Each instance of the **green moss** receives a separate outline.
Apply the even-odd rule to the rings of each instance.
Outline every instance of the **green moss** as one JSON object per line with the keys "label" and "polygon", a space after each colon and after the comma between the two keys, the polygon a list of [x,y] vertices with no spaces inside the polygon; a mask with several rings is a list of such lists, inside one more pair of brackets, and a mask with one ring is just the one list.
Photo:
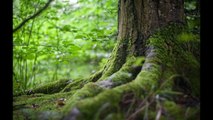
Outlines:
{"label": "green moss", "polygon": [[150,69],[141,71],[133,82],[135,84],[138,86],[140,86],[139,88],[146,91],[156,90],[156,88],[158,85],[158,81],[161,73],[160,71],[160,67],[156,64],[151,64],[152,67]]}
{"label": "green moss", "polygon": [[88,81],[90,82],[94,82],[98,80],[102,75],[103,69],[101,69],[101,70],[94,74],[89,77]]}
{"label": "green moss", "polygon": [[183,32],[181,34],[177,35],[177,40],[181,42],[187,42],[199,40],[198,39],[199,36],[195,34],[191,33]]}
{"label": "green moss", "polygon": [[92,97],[96,95],[102,91],[104,89],[100,87],[96,84],[94,83],[89,82],[91,83],[86,84],[83,88],[75,92],[75,94],[72,94],[74,95],[69,97],[69,101],[68,101],[66,106],[64,107],[63,111],[66,113],[68,113],[73,106],[75,104],[81,100],[87,98]]}
{"label": "green moss", "polygon": [[187,107],[181,106],[171,101],[164,101],[162,105],[166,112],[165,118],[169,119],[174,118],[178,120],[184,119],[191,120],[199,120],[200,118],[199,119],[200,113],[199,115],[200,109],[197,107]]}
{"label": "green moss", "polygon": [[[65,92],[67,93],[62,93],[48,94],[50,95],[44,94],[40,94],[24,95],[17,97],[14,98],[13,109],[13,115],[19,119],[25,118],[26,119],[40,119],[37,117],[42,117],[40,116],[51,118],[57,118],[61,117],[62,113],[61,113],[63,106],[61,107],[57,105],[57,100],[61,98],[67,99],[65,102],[65,107],[67,103],[69,97],[73,95],[73,92]],[[51,114],[55,113],[54,114],[54,115]]]}
{"label": "green moss", "polygon": [[60,112],[50,111],[44,111],[40,112],[30,109],[23,109],[22,111],[18,113],[14,113],[13,119],[18,120],[47,120],[45,119],[52,120],[58,120],[62,118],[62,114]]}
{"label": "green moss", "polygon": [[[107,114],[107,112],[118,112],[118,103],[121,97],[119,91],[111,90],[105,90],[102,94],[98,95],[93,98],[89,99],[86,99],[82,101],[79,101],[76,105],[76,107],[80,110],[82,115],[78,118],[81,119],[93,119],[95,118],[95,114],[99,112],[100,108],[101,108],[107,104],[108,104],[108,107],[105,108],[104,113],[98,113],[101,114]],[[109,110],[106,110],[107,109]]]}
{"label": "green moss", "polygon": [[[143,69],[137,76],[134,81],[124,85],[119,86],[109,90],[106,90],[94,97],[90,98],[77,102],[75,107],[79,109],[80,112],[81,110],[81,116],[80,114],[79,119],[94,119],[95,113],[98,113],[99,109],[97,108],[102,108],[105,104],[109,105],[108,109],[113,110],[116,114],[119,110],[117,106],[120,100],[122,95],[126,92],[133,91],[133,90],[138,94],[143,94],[147,95],[148,93],[156,91],[159,83],[159,79],[163,78],[161,77],[162,72],[162,68],[161,64],[165,62],[169,62],[171,64],[169,65],[165,64],[166,67],[172,67],[174,64],[175,59],[171,58],[172,54],[173,56],[173,51],[168,51],[168,49],[173,50],[169,48],[171,43],[171,46],[175,46],[175,44],[173,44],[175,37],[175,35],[179,34],[182,28],[177,25],[173,26],[170,26],[164,29],[161,32],[154,35],[149,39],[150,41],[150,45],[154,46],[154,50],[148,54],[144,64]],[[127,58],[125,63],[118,72],[117,72],[113,74],[109,77],[105,77],[105,79],[100,79],[100,81],[103,81],[110,78],[113,82],[122,81],[120,80],[125,81],[126,78],[128,78],[126,73],[131,72],[132,70],[130,66],[134,63],[136,59],[135,58],[129,59]],[[111,113],[106,111],[105,116],[109,115]],[[170,36],[167,35],[168,31],[173,34]],[[176,113],[173,113],[176,118],[177,113],[182,110],[181,109]],[[174,104],[173,107],[179,109],[179,107]],[[168,44],[164,44],[167,40]],[[176,46],[177,50],[180,47]],[[172,71],[170,74],[173,73]]]}
{"label": "green moss", "polygon": [[57,80],[59,81],[55,81],[41,86],[34,88],[36,89],[31,90],[32,93],[42,93],[49,94],[58,92],[62,90],[65,86],[71,82],[73,81],[71,80]]}
{"label": "green moss", "polygon": [[119,39],[111,54],[111,56],[104,69],[102,77],[99,79],[103,79],[111,75],[119,70],[126,61],[127,54],[128,52],[126,51],[128,46],[128,39]]}
{"label": "green moss", "polygon": [[171,101],[165,101],[163,104],[163,106],[166,111],[167,113],[168,111],[167,116],[167,118],[174,118],[178,120],[180,120],[184,118],[184,112],[182,108],[175,103]]}
{"label": "green moss", "polygon": [[79,89],[83,87],[85,85],[83,84],[89,83],[84,79],[78,79],[70,83],[63,88],[64,89],[60,91],[62,92],[67,92]]}
{"label": "green moss", "polygon": [[[154,46],[157,49],[158,59],[162,61],[161,63],[166,63],[165,66],[166,68],[171,70],[173,74],[179,74],[187,78],[190,82],[192,86],[193,95],[200,96],[200,73],[199,52],[199,35],[194,33],[190,32],[188,27],[187,26],[183,26],[176,24],[172,24],[164,28],[159,29],[156,33],[151,36],[148,41],[148,45]],[[167,34],[170,33],[169,35]],[[169,71],[164,71],[167,72]]]}
{"label": "green moss", "polygon": [[[24,108],[22,108],[18,109],[18,113],[17,111],[13,113],[16,115],[20,112],[19,116],[25,117],[31,114],[31,118],[35,117],[35,119],[37,119],[39,118],[34,116],[38,116],[41,114],[45,114],[42,116],[48,116],[51,118],[50,116],[52,112],[57,112],[57,114],[61,114],[58,116],[62,116],[60,115],[63,114],[62,110],[65,111],[69,111],[70,105],[71,105],[81,99],[85,98],[86,97],[90,97],[95,95],[99,93],[102,89],[97,85],[93,83],[87,83],[89,84],[84,83],[86,84],[80,91],[76,92],[74,87],[68,87],[74,89],[69,92],[64,92],[66,93],[61,92],[54,94],[48,94],[50,95],[44,94],[39,94],[23,95],[18,97],[14,97],[14,106],[23,105],[24,105]],[[63,107],[59,107],[56,103],[57,99],[60,99],[58,98],[63,98],[67,99],[64,106]],[[25,111],[25,106],[31,111],[33,111],[33,113],[30,112],[23,112],[23,110]],[[75,82],[73,82],[77,85],[82,82],[82,80],[78,80]],[[35,109],[31,106],[33,106],[33,104],[40,106],[39,107]],[[44,111],[48,111],[44,113],[42,113]],[[44,87],[43,85],[42,89]],[[75,102],[71,102],[74,101],[76,101]],[[41,110],[42,112],[40,112]],[[71,84],[72,86],[72,83]]]}
{"label": "green moss", "polygon": [[[38,104],[40,107],[36,109],[29,108],[29,112],[26,116],[26,111],[18,110],[13,111],[16,117],[21,119],[30,114],[38,115],[39,112],[44,112],[50,116],[54,113],[61,117],[65,117],[71,114],[77,114],[77,120],[103,120],[114,119],[121,120],[125,119],[125,112],[120,105],[121,100],[125,94],[132,92],[146,102],[150,102],[150,100],[155,100],[155,96],[158,94],[162,97],[166,94],[161,91],[170,90],[172,86],[171,82],[173,77],[170,76],[177,74],[185,77],[191,81],[195,94],[199,94],[198,90],[194,90],[199,87],[199,75],[198,73],[200,65],[193,53],[187,49],[182,49],[182,42],[177,41],[178,35],[182,39],[179,35],[185,28],[178,24],[174,24],[161,29],[149,38],[147,46],[150,46],[145,59],[132,56],[127,56],[123,54],[126,43],[116,47],[113,53],[113,59],[108,61],[107,65],[104,70],[87,79],[80,79],[72,82],[67,85],[60,83],[66,87],[59,93],[50,95],[42,94],[34,94],[37,96],[29,95],[25,95],[14,98],[14,105],[26,104],[27,105]],[[191,119],[195,119],[194,115],[199,113],[199,108],[187,108],[179,105],[172,101],[169,101],[165,96],[162,106],[166,111],[166,115],[162,115],[160,119],[182,119],[186,118]],[[157,112],[155,108],[156,104],[151,104],[148,111],[150,119],[155,119]],[[67,100],[63,107],[56,107],[55,100],[59,98],[66,98]],[[41,93],[51,93],[54,85],[48,86],[43,88]],[[142,110],[139,118],[143,119],[146,111]],[[109,90],[102,86],[107,84],[111,86]],[[58,89],[55,91],[60,91],[59,86],[54,86]],[[120,59],[123,60],[118,64],[117,64]],[[47,112],[44,111],[51,111],[51,113]]]}
{"label": "green moss", "polygon": [[143,63],[144,61],[144,57],[141,57],[137,58],[133,56],[129,56],[131,57],[127,57],[127,61],[123,65],[120,70],[109,76],[104,78],[103,76],[102,79],[99,79],[98,82],[99,85],[104,87],[106,88],[110,88],[123,84],[127,83],[134,79],[135,79],[135,78],[140,71]]}
{"label": "green moss", "polygon": [[23,93],[23,92],[12,95],[14,96],[18,96],[28,94],[28,95],[36,93],[43,93],[48,94],[55,93],[60,91],[67,85],[71,82],[73,81],[71,80],[66,80],[62,79],[62,80],[53,81],[53,82],[39,86],[33,89],[29,90],[27,90],[27,91]]}
{"label": "green moss", "polygon": [[[66,109],[67,113],[71,111],[72,111],[71,108],[73,109],[74,108],[79,110],[80,111],[80,115],[78,117],[79,120],[91,119],[103,119],[107,116],[111,114],[116,113],[120,114],[120,110],[119,105],[120,99],[122,96],[124,94],[130,91],[133,91],[135,86],[131,86],[126,84],[125,85],[119,86],[113,89],[109,89],[105,90],[99,94],[95,95],[97,96],[87,98],[82,100],[80,99],[77,100],[77,103],[75,99],[74,101],[74,97],[76,98],[77,96],[79,99],[79,95],[75,94],[77,95],[73,97],[72,98],[74,103],[70,103],[71,105]],[[84,92],[86,92],[85,90]],[[80,94],[79,92],[78,94]]]}
{"label": "green moss", "polygon": [[90,82],[95,82],[96,81],[101,77],[102,73],[103,70],[101,70],[99,71],[87,78],[81,79],[77,79],[70,83],[65,87],[64,88],[61,92],[66,92],[76,90],[81,88],[86,84]]}

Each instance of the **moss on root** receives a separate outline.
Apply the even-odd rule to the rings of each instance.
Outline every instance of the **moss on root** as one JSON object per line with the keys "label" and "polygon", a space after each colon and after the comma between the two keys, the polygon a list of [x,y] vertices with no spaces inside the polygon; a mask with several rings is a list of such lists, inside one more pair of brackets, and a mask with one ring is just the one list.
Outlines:
{"label": "moss on root", "polygon": [[42,86],[36,88],[32,90],[32,93],[43,93],[48,94],[55,93],[60,91],[67,85],[74,80],[58,80],[60,81],[56,81]]}
{"label": "moss on root", "polygon": [[[148,99],[153,99],[156,94],[155,92],[159,90],[158,86],[160,79],[164,78],[165,80],[161,80],[162,84],[167,79],[169,79],[169,75],[179,73],[176,67],[175,67],[178,62],[184,57],[188,57],[190,56],[183,56],[179,53],[184,53],[188,51],[180,49],[179,43],[175,40],[177,35],[185,28],[179,25],[175,24],[169,26],[164,29],[162,29],[154,35],[150,37],[149,42],[150,49],[147,53],[145,62],[142,68],[142,70],[132,82],[119,86],[109,90],[106,90],[96,96],[77,102],[74,108],[80,111],[77,118],[81,120],[82,119],[94,119],[95,115],[104,105],[108,104],[108,110],[107,108],[99,119],[104,119],[105,116],[113,114],[109,111],[114,110],[113,113],[118,113],[122,116],[126,113],[122,113],[118,105],[123,95],[127,92],[133,91],[140,95],[141,94],[149,101],[146,96],[150,95]],[[183,113],[184,109],[182,109],[180,105],[171,101],[174,108],[177,108],[177,110],[172,111],[166,103],[161,105],[168,109],[169,113],[168,115],[171,114],[172,118],[178,119],[181,118],[181,119],[185,117]],[[113,73],[118,75],[115,80],[120,80],[120,76],[125,82],[125,77],[118,73],[125,70],[121,69],[125,67],[123,67],[117,72]],[[164,70],[172,70],[170,74],[166,74],[162,76],[162,71],[168,72]],[[199,108],[187,107],[185,108],[197,109],[199,112]],[[157,115],[157,111],[153,111],[153,115]],[[174,33],[168,36],[167,32]],[[198,72],[198,66],[194,71]],[[186,71],[186,75],[190,73],[189,71]],[[177,117],[181,112],[182,116]],[[101,79],[102,82],[107,79]],[[169,116],[163,116],[165,119]],[[190,57],[188,60],[192,60]],[[162,65],[166,65],[163,68]],[[157,116],[151,116],[154,118]],[[191,62],[194,66],[193,62]],[[162,69],[165,67],[166,69]]]}
{"label": "moss on root", "polygon": [[101,77],[103,70],[101,70],[99,71],[87,78],[74,80],[74,81],[70,83],[65,87],[64,88],[61,92],[66,92],[76,90],[81,88],[86,84],[90,82],[95,82],[96,81]]}
{"label": "moss on root", "polygon": [[120,70],[107,77],[102,77],[102,78],[98,80],[97,84],[98,84],[103,87],[106,88],[111,88],[130,82],[132,80],[134,80],[137,75],[141,70],[143,62],[144,62],[144,58],[142,57],[136,58],[138,57],[130,56],[132,57],[128,57],[125,64],[124,63]]}
{"label": "moss on root", "polygon": [[[80,111],[77,115],[71,110],[69,114],[72,116],[77,116],[77,119],[89,119],[87,120],[97,119],[97,116],[99,116],[98,119],[103,119],[110,114],[115,113],[117,113],[122,116],[120,117],[124,116],[124,113],[120,114],[121,112],[119,104],[121,101],[122,96],[126,93],[128,93],[134,91],[133,93],[142,94],[144,94],[145,89],[149,93],[151,89],[155,84],[157,82],[153,83],[152,81],[157,81],[158,78],[160,74],[155,74],[159,72],[158,68],[159,68],[157,64],[153,62],[152,61],[152,66],[148,69],[142,71],[137,77],[134,81],[126,84],[123,83],[122,85],[115,87],[112,89],[106,89],[102,92],[97,95],[96,96],[81,100],[75,103],[74,106],[70,106],[69,108],[76,109]],[[120,81],[118,80],[123,80],[125,83],[125,78],[129,78],[127,77],[123,77],[127,74],[121,74],[120,71],[124,72],[131,71],[131,67],[126,66],[131,65],[136,61],[131,59],[129,60],[132,62],[128,63],[128,62],[117,72],[114,74],[118,75],[115,80]],[[104,113],[99,113],[101,108],[103,108]],[[150,62],[146,63],[146,64],[150,63],[151,65],[150,61],[148,60]],[[147,82],[151,82],[148,85]],[[99,83],[97,84],[102,87]],[[103,80],[101,81],[105,81],[107,80]],[[83,89],[85,88],[86,90],[85,86]],[[74,98],[75,97],[71,98],[74,99]],[[70,115],[66,116],[69,117],[69,116]],[[151,58],[154,59],[156,58]]]}
{"label": "moss on root", "polygon": [[46,84],[42,85],[30,90],[25,91],[27,92],[22,93],[18,93],[13,96],[17,96],[26,94],[31,95],[29,94],[39,93],[50,94],[59,92],[63,89],[65,89],[63,88],[74,80],[67,80],[61,79],[63,80],[59,80]]}
{"label": "moss on root", "polygon": [[127,55],[128,51],[127,53],[128,41],[128,39],[119,39],[116,45],[113,50],[109,60],[108,61],[104,68],[103,73],[103,74],[100,79],[103,79],[111,75],[119,70],[126,61],[126,58],[128,54]]}
{"label": "moss on root", "polygon": [[69,101],[68,101],[66,106],[64,107],[64,111],[66,114],[68,110],[69,111],[72,106],[79,101],[85,98],[93,97],[94,96],[101,92],[103,89],[94,83],[89,82],[91,83],[86,84],[83,88],[75,92],[75,94],[73,94],[73,95],[69,97]]}
{"label": "moss on root", "polygon": [[[22,119],[28,117],[32,113],[31,119],[40,119],[39,116],[44,116],[43,118],[49,117],[54,120],[60,119],[69,120],[67,119],[88,120],[107,120],[112,119],[121,120],[126,119],[130,120],[137,119],[156,119],[158,116],[161,119],[198,119],[195,117],[199,116],[199,101],[193,100],[198,96],[199,98],[199,62],[192,46],[190,49],[181,47],[185,41],[181,40],[184,36],[182,35],[186,28],[184,26],[176,24],[172,24],[159,30],[148,39],[146,57],[143,59],[132,56],[125,57],[125,63],[115,69],[112,66],[100,72],[89,78],[85,79],[77,80],[65,85],[66,86],[59,94],[54,92],[62,90],[61,87],[53,86],[46,89],[43,88],[41,93],[48,93],[46,92],[54,93],[49,95],[43,94],[24,95],[19,97],[14,97],[14,105],[19,105],[23,104],[28,105],[37,104],[41,107],[35,109],[29,108],[14,110],[15,117]],[[173,87],[177,87],[176,81],[187,81],[187,86],[192,87],[192,93],[185,93],[180,90],[174,90]],[[66,98],[67,100],[63,107],[57,107],[54,102],[57,98]],[[188,105],[187,101],[196,103]],[[60,88],[55,91],[51,89],[55,88],[53,87]],[[29,110],[27,114],[26,109]],[[53,92],[47,91],[52,90]],[[187,39],[191,38],[193,37],[189,37]]]}

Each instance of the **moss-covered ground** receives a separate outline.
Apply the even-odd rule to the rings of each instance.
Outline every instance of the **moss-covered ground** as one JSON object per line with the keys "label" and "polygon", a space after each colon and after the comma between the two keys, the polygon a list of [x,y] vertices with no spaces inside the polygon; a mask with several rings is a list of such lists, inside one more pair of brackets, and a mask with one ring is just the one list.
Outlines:
{"label": "moss-covered ground", "polygon": [[187,26],[176,24],[171,24],[155,32],[147,41],[147,51],[145,56],[138,57],[131,55],[127,55],[124,63],[118,70],[114,70],[114,72],[105,72],[102,70],[90,77],[85,79],[71,80],[63,80],[36,88],[25,93],[14,96],[14,103],[13,118],[16,120],[58,120],[62,119],[67,120],[139,120],[143,119],[150,120],[199,120],[200,112],[200,106],[199,101],[200,93],[200,89],[199,85],[200,81],[200,76],[199,71],[200,67],[199,60],[199,35],[190,32]]}

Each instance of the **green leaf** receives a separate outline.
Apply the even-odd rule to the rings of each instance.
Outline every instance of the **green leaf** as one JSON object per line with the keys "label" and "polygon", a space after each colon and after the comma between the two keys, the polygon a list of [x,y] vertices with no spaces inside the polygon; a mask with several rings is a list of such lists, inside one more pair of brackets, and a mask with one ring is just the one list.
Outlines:
{"label": "green leaf", "polygon": [[71,26],[70,25],[66,25],[62,27],[62,30],[65,31],[70,31]]}
{"label": "green leaf", "polygon": [[49,26],[48,29],[53,29],[55,27],[53,26]]}
{"label": "green leaf", "polygon": [[75,39],[81,39],[85,38],[85,36],[80,34],[77,34],[75,37]]}
{"label": "green leaf", "polygon": [[29,54],[25,57],[29,60],[31,60],[35,59],[35,54]]}

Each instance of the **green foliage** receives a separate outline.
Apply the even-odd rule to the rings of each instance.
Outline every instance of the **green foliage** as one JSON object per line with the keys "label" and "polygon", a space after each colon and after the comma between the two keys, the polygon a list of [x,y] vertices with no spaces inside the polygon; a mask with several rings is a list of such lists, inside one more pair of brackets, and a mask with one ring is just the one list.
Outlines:
{"label": "green foliage", "polygon": [[[13,67],[14,76],[13,78],[14,92],[18,92],[38,86],[40,84],[60,79],[72,79],[86,77],[100,68],[109,55],[115,42],[117,18],[117,1],[107,0],[102,1],[98,0],[86,0],[70,1],[55,0],[50,5],[42,14],[26,23],[23,27],[13,34]],[[13,9],[14,12],[13,17],[13,28],[17,27],[21,22],[31,16],[39,10],[46,4],[47,0],[34,0],[30,1],[26,0],[14,0]],[[100,63],[100,67],[96,65]]]}
{"label": "green foliage", "polygon": [[[166,27],[150,37],[148,44],[155,47],[153,54],[157,54],[157,57],[147,57],[149,58],[140,57],[136,58],[132,57],[128,58],[120,70],[110,76],[108,82],[117,82],[122,85],[111,89],[106,89],[99,84],[90,82],[90,79],[79,79],[74,81],[70,79],[52,82],[41,87],[35,87],[38,92],[46,93],[57,92],[61,90],[66,93],[59,92],[55,94],[47,95],[40,94],[26,95],[14,98],[15,105],[31,105],[26,109],[21,110],[23,113],[14,110],[14,118],[19,119],[25,119],[20,117],[24,116],[32,120],[31,116],[36,117],[45,114],[49,119],[59,119],[64,116],[58,113],[70,113],[71,108],[78,108],[81,113],[79,119],[102,119],[109,120],[114,119],[119,120],[123,120],[126,115],[137,117],[137,119],[181,119],[194,120],[199,119],[200,108],[198,107],[199,103],[197,105],[187,106],[188,103],[180,104],[185,98],[180,91],[173,91],[171,87],[174,80],[179,74],[185,78],[189,78],[193,85],[192,87],[199,96],[199,80],[199,75],[198,71],[200,66],[198,58],[199,52],[199,27],[198,16],[190,16],[190,19],[187,18],[187,25],[184,27],[176,24]],[[42,24],[36,33],[32,34],[27,34],[27,27],[22,28],[23,33],[15,33],[14,36],[14,85],[15,90],[24,90],[30,87],[30,83],[34,88],[33,84],[40,84],[52,80],[66,77],[68,78],[83,77],[91,71],[103,66],[107,61],[107,56],[113,42],[105,36],[110,35],[114,36],[110,33],[104,34],[108,30],[103,30],[96,26],[91,24],[96,20],[88,22],[84,19],[77,19],[84,13],[84,15],[95,13],[101,16],[100,12],[92,9],[85,9],[96,0],[81,0],[82,5],[88,4],[88,6],[64,12],[67,20],[72,19],[75,24],[71,24],[60,22],[63,17],[51,17],[51,21],[55,19],[55,22],[50,22],[58,25],[50,25],[49,22]],[[144,62],[147,62],[144,71],[136,73],[135,80],[130,73],[137,67],[141,68]],[[66,98],[67,102],[63,108],[59,108],[54,102],[59,98]],[[52,5],[58,9],[65,8],[62,3]],[[37,109],[30,106],[34,104],[39,104]],[[131,91],[138,94],[131,97]],[[67,86],[62,90],[63,86],[69,83],[72,83]],[[181,96],[175,102],[175,96]],[[98,0],[100,4],[107,2]],[[198,54],[192,53],[197,49]],[[72,17],[68,17],[68,14],[72,14]],[[42,20],[47,20],[40,16]],[[85,65],[85,63],[90,63],[90,65]],[[189,104],[197,101],[193,100]],[[29,35],[32,37],[29,41]],[[102,75],[101,71],[98,76]],[[39,23],[39,19],[35,22]],[[43,32],[41,36],[39,32]],[[120,81],[127,83],[119,83]],[[147,69],[151,66],[152,69]],[[128,81],[133,80],[132,83]],[[83,12],[77,13],[82,10]],[[88,23],[88,28],[86,23]]]}
{"label": "green foliage", "polygon": [[183,33],[178,36],[178,40],[180,40],[182,42],[188,42],[193,41],[198,39],[196,37],[198,36],[191,33]]}
{"label": "green foliage", "polygon": [[185,9],[190,10],[192,10],[196,9],[196,4],[197,0],[186,0],[186,1],[184,5]]}

